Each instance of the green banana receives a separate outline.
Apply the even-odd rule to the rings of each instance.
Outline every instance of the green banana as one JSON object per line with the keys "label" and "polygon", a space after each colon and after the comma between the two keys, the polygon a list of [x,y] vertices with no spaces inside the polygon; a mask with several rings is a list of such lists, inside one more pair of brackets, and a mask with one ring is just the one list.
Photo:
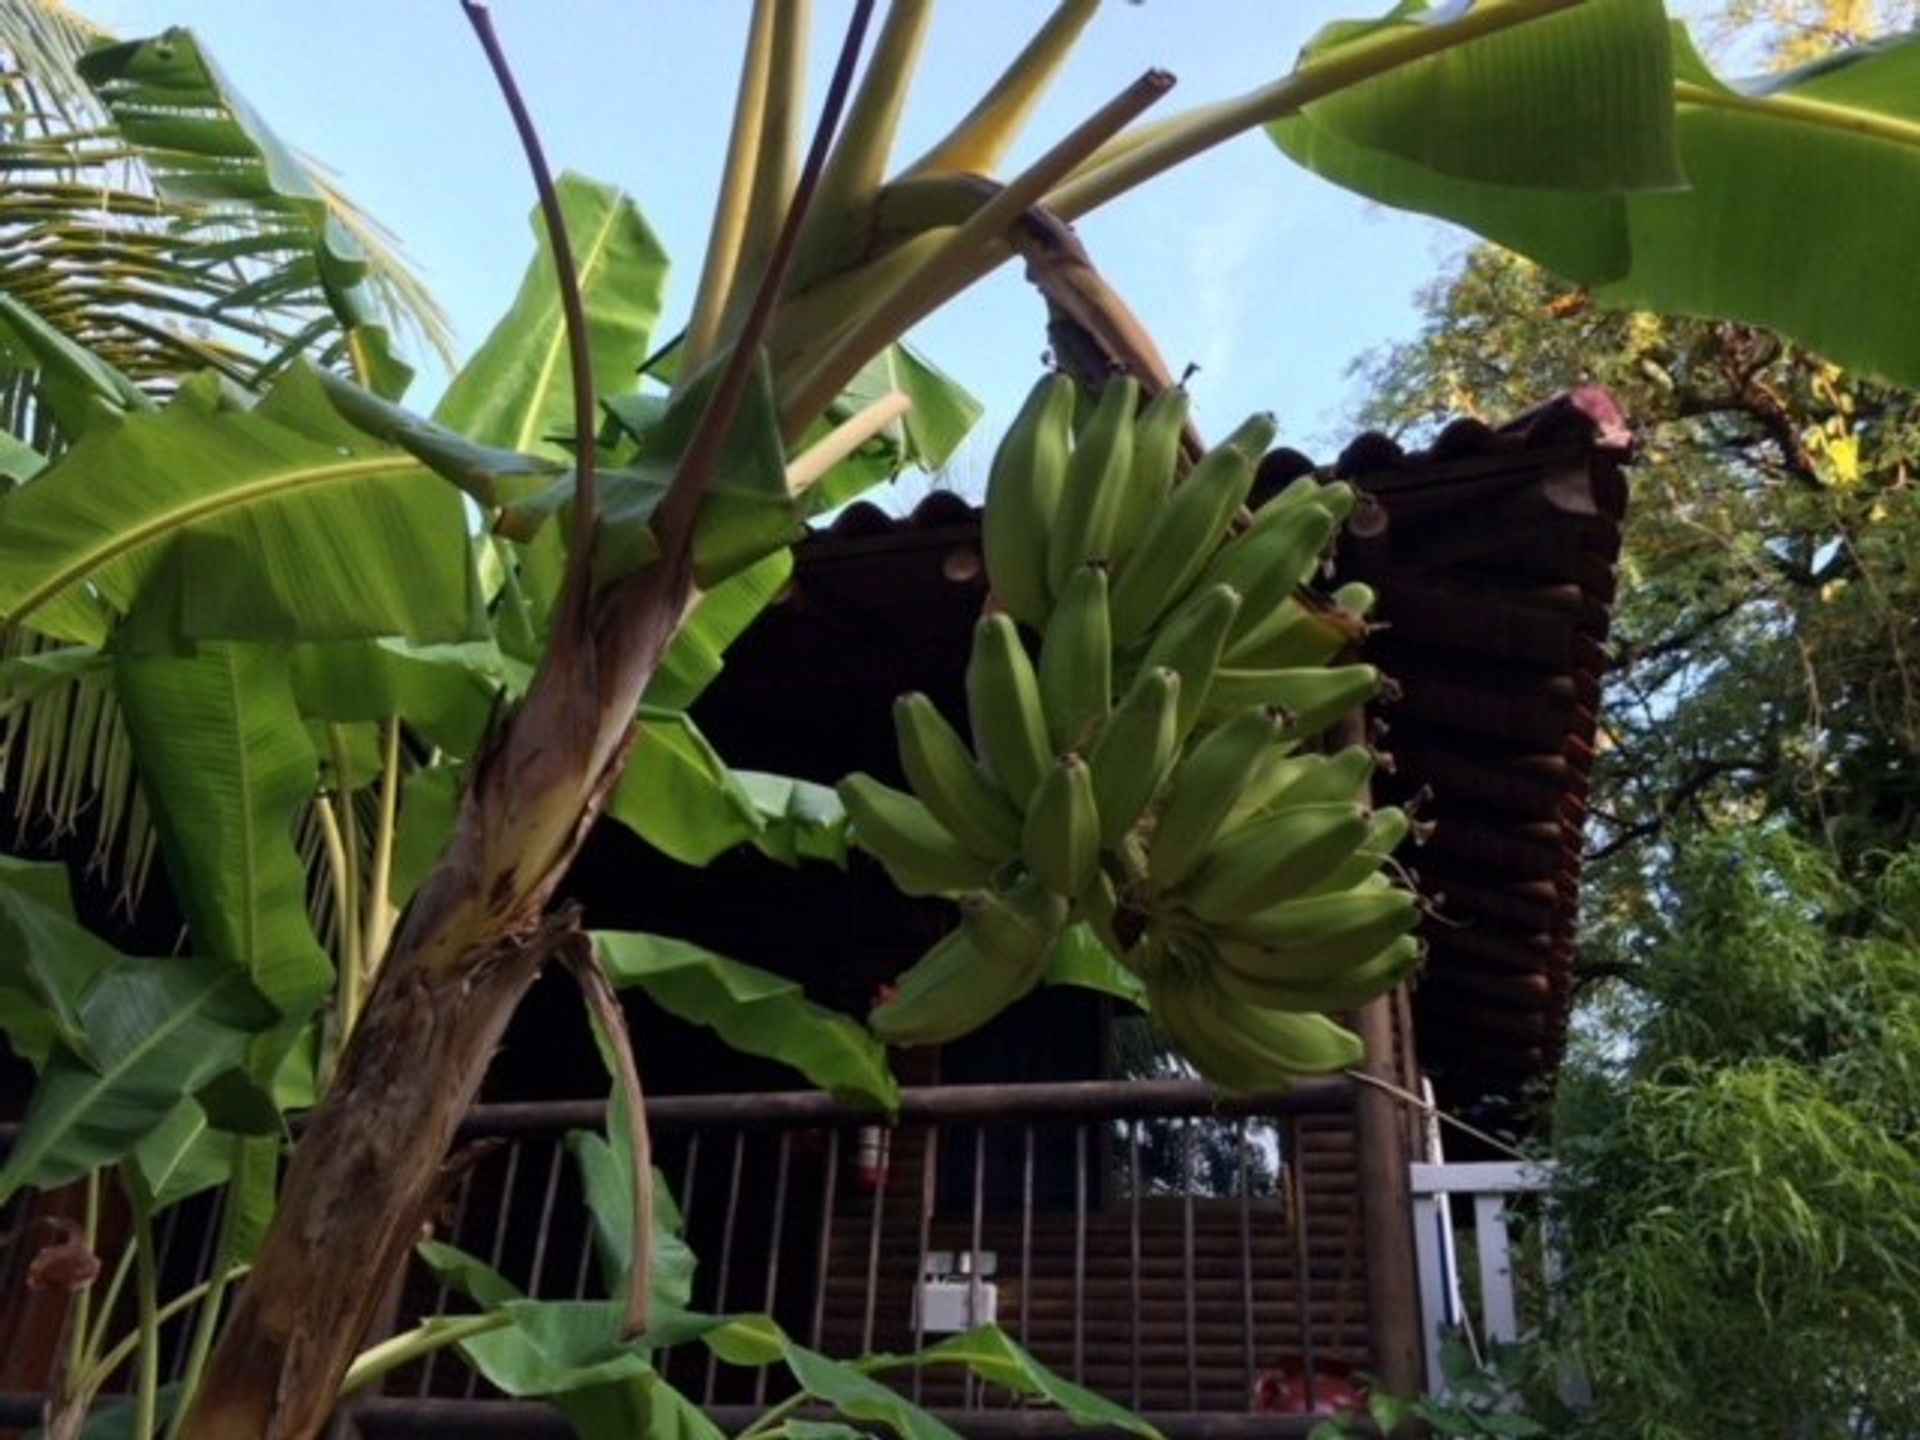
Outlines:
{"label": "green banana", "polygon": [[1101,842],[1108,848],[1116,848],[1153,799],[1178,756],[1179,738],[1177,727],[1181,679],[1172,669],[1158,667],[1141,671],[1100,732],[1088,755],[1095,805],[1100,823]]}
{"label": "green banana", "polygon": [[1218,585],[1201,592],[1187,601],[1156,633],[1141,663],[1144,670],[1163,666],[1176,672],[1181,680],[1178,731],[1182,741],[1208,704],[1209,693],[1225,641],[1241,605],[1241,595],[1229,585]]}
{"label": "green banana", "polygon": [[965,682],[970,721],[976,747],[987,768],[1018,809],[1023,810],[1052,763],[1044,711],[1033,666],[1013,620],[1003,613],[986,616],[976,626]]}
{"label": "green banana", "polygon": [[963,846],[991,864],[1001,864],[1018,852],[1020,818],[1005,796],[978,767],[967,745],[925,694],[914,692],[897,697],[893,709],[901,767],[914,793]]}
{"label": "green banana", "polygon": [[1294,754],[1290,731],[1287,740],[1257,767],[1222,829],[1236,829],[1258,815],[1269,814],[1285,805],[1322,803],[1343,800],[1364,802],[1376,759],[1374,752],[1364,745],[1349,746],[1331,756],[1319,753]]}
{"label": "green banana", "polygon": [[1155,819],[1148,848],[1147,873],[1150,888],[1161,893],[1186,879],[1206,856],[1214,840],[1262,762],[1274,751],[1283,733],[1282,717],[1275,711],[1254,707],[1226,722],[1197,742],[1178,763],[1166,798]]}
{"label": "green banana", "polygon": [[1270,438],[1274,428],[1271,416],[1255,416],[1235,432],[1235,436],[1208,452],[1162,505],[1115,579],[1111,593],[1112,627],[1115,645],[1125,647],[1144,635],[1184,597],[1207,566],[1245,500],[1253,480],[1255,461],[1243,446],[1257,438],[1250,426]]}
{"label": "green banana", "polygon": [[1178,892],[1180,901],[1202,919],[1219,925],[1269,911],[1272,907],[1305,894],[1351,857],[1369,833],[1366,812],[1355,803],[1336,803],[1321,805],[1290,805],[1217,838],[1203,863]]}
{"label": "green banana", "polygon": [[1349,859],[1333,871],[1310,892],[1315,894],[1332,893],[1353,888],[1377,872],[1412,830],[1412,821],[1408,812],[1399,807],[1385,807],[1369,814],[1367,835]]}
{"label": "green banana", "polygon": [[1290,784],[1278,791],[1275,796],[1276,803],[1291,805],[1345,800],[1362,801],[1379,759],[1376,753],[1366,745],[1354,744],[1328,755],[1316,754],[1305,758],[1315,762],[1298,773]]}
{"label": "green banana", "polygon": [[1126,949],[1115,931],[1115,923],[1119,910],[1118,892],[1113,880],[1102,867],[1097,873],[1093,882],[1072,906],[1072,919],[1087,926],[1090,931],[1111,954],[1119,957]]}
{"label": "green banana", "polygon": [[1372,613],[1378,599],[1377,593],[1373,587],[1363,582],[1354,581],[1343,585],[1336,589],[1331,597],[1335,604],[1354,615],[1363,619]]}
{"label": "green banana", "polygon": [[1139,386],[1130,376],[1116,375],[1108,380],[1096,408],[1080,433],[1066,467],[1059,504],[1047,532],[1047,573],[1050,592],[1059,596],[1075,569],[1087,563],[1111,561],[1114,529],[1133,461],[1134,416]]}
{"label": "green banana", "polygon": [[1123,566],[1174,487],[1190,406],[1190,396],[1183,386],[1173,385],[1159,391],[1141,410],[1135,422],[1133,463],[1127,479],[1125,497],[1116,517],[1112,547],[1114,564]]}
{"label": "green banana", "polygon": [[1212,973],[1223,989],[1237,1000],[1264,1008],[1303,1012],[1352,1010],[1389,991],[1419,969],[1424,949],[1419,937],[1409,934],[1394,940],[1367,959],[1337,977],[1307,982],[1257,979],[1227,965],[1220,965]]}
{"label": "green banana", "polygon": [[1312,666],[1267,670],[1251,670],[1222,666],[1215,668],[1202,714],[1224,717],[1252,705],[1278,706],[1290,712],[1290,733],[1301,740],[1315,736],[1380,693],[1384,679],[1374,666],[1361,664],[1330,667]]}
{"label": "green banana", "polygon": [[1340,1071],[1364,1060],[1364,1046],[1356,1036],[1319,1014],[1291,1014],[1251,1007],[1232,999],[1206,971],[1164,964],[1148,974],[1147,991],[1151,1010],[1174,1043],[1212,1084],[1227,1091],[1253,1091],[1284,1086],[1297,1076]]}
{"label": "green banana", "polygon": [[869,1029],[883,1042],[895,1045],[943,1044],[973,1031],[1031,992],[1043,978],[1048,950],[1043,947],[1037,957],[1017,961],[982,950],[964,923],[939,941],[895,981],[890,994],[868,1014]]}
{"label": "green banana", "polygon": [[1081,896],[1099,872],[1100,825],[1088,763],[1075,753],[1062,756],[1038,786],[1025,815],[1021,850],[1028,868],[1058,894],[1071,899]]}
{"label": "green banana", "polygon": [[1261,505],[1260,514],[1271,514],[1292,506],[1317,500],[1325,487],[1311,474],[1304,474],[1296,477]]}
{"label": "green banana", "polygon": [[1222,661],[1234,669],[1284,669],[1327,665],[1364,639],[1368,628],[1361,618],[1303,589],[1294,593],[1254,625],[1242,629],[1239,637],[1230,641]]}
{"label": "green banana", "polygon": [[1069,903],[1030,875],[1023,875],[1005,889],[976,891],[961,897],[962,923],[976,947],[985,955],[1024,965],[1048,954],[1069,920]]}
{"label": "green banana", "polygon": [[854,842],[881,863],[896,887],[906,894],[916,896],[951,894],[987,885],[994,867],[967,850],[919,799],[884,785],[862,772],[845,776],[836,788],[852,824]]}
{"label": "green banana", "polygon": [[983,547],[991,591],[1008,613],[1037,631],[1048,613],[1051,594],[1047,579],[1048,538],[1059,502],[1070,451],[1075,387],[1070,377],[1051,372],[1036,382],[996,451],[990,467],[981,525]]}
{"label": "green banana", "polygon": [[1258,978],[1295,983],[1333,979],[1360,964],[1417,925],[1420,913],[1419,900],[1411,891],[1384,883],[1368,883],[1340,893],[1298,898],[1217,926],[1212,933],[1221,963]]}
{"label": "green banana", "polygon": [[1252,527],[1222,548],[1203,573],[1202,584],[1229,583],[1242,592],[1244,603],[1229,640],[1229,649],[1260,628],[1312,576],[1335,526],[1328,511],[1316,503],[1289,507],[1275,517],[1257,512]]}
{"label": "green banana", "polygon": [[1332,514],[1337,524],[1344,524],[1356,507],[1358,496],[1353,486],[1345,481],[1335,480],[1323,486],[1316,502]]}
{"label": "green banana", "polygon": [[1109,625],[1107,576],[1104,567],[1090,563],[1071,574],[1046,622],[1038,667],[1039,692],[1054,753],[1085,747],[1107,718],[1111,701],[1112,650]]}

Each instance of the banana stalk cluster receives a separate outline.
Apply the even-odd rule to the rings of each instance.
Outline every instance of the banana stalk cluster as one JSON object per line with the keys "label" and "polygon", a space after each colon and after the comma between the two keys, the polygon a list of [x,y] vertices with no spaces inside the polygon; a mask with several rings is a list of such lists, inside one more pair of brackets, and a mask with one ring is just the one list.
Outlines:
{"label": "banana stalk cluster", "polygon": [[1381,871],[1412,825],[1404,811],[1365,806],[1375,755],[1363,745],[1325,754],[1311,743],[1384,684],[1373,666],[1338,662],[1364,630],[1372,593],[1350,585],[1326,601],[1305,588],[1355,500],[1350,487],[1304,477],[1249,514],[1246,507],[1258,462],[1275,434],[1271,416],[1253,416],[1176,483],[1188,396],[1171,387],[1142,407],[1132,379],[1114,378],[1076,429],[1074,383],[1052,374],[1037,384],[993,459],[982,526],[986,563],[999,610],[978,622],[966,676],[971,746],[922,693],[901,696],[894,707],[900,760],[911,794],[854,773],[839,786],[859,843],[908,895],[957,897],[960,923],[907,971],[869,1017],[874,1032],[892,1044],[937,1044],[972,1030],[1040,984],[1064,928],[1082,921],[1143,980],[1153,1015],[1202,1074],[1226,1089],[1256,1089],[1358,1063],[1361,1042],[1323,1012],[1350,1010],[1390,988],[1419,964],[1418,900]]}

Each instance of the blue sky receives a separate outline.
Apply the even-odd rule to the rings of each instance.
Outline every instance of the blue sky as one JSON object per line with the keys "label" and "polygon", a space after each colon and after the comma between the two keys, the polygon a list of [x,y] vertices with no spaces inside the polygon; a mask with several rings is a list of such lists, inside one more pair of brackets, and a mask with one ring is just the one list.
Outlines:
{"label": "blue sky", "polygon": [[[1256,134],[1231,143],[1090,216],[1079,227],[1097,263],[1141,315],[1175,367],[1196,362],[1195,411],[1206,434],[1223,433],[1252,409],[1275,409],[1287,439],[1324,455],[1336,448],[1357,395],[1346,367],[1360,353],[1412,332],[1414,292],[1467,242],[1457,231],[1362,202],[1295,168]],[[129,36],[177,23],[192,27],[275,130],[336,169],[349,191],[397,232],[451,313],[463,350],[478,344],[507,303],[529,256],[531,187],[502,105],[456,0],[336,0],[304,7],[230,0],[79,0],[84,12]],[[694,281],[728,125],[747,0],[495,0],[494,15],[554,162],[629,188],[675,257],[666,324],[678,325]],[[1016,166],[1153,64],[1172,69],[1179,82],[1159,114],[1236,93],[1286,72],[1301,44],[1326,20],[1384,8],[1364,0],[1107,0],[1067,73],[1035,118]],[[1041,305],[1011,266],[922,326],[914,341],[987,403],[988,419],[956,461],[949,481],[967,490],[981,482],[992,439],[1030,382],[1045,344]],[[1049,8],[1037,0],[949,0],[936,17],[900,150],[909,159],[966,110]],[[848,8],[847,0],[816,0],[816,99]],[[428,371],[411,399],[427,403],[444,381]]]}

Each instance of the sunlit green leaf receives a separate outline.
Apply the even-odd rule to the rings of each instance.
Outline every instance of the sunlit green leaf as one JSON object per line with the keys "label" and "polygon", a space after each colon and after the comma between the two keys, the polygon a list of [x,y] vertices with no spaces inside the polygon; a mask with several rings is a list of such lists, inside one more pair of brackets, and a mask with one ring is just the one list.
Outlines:
{"label": "sunlit green leaf", "polygon": [[[763,355],[755,368],[706,485],[693,541],[696,578],[709,589],[802,536],[801,508],[787,491],[785,455],[770,376]],[[626,574],[642,566],[657,550],[650,528],[654,511],[674,477],[712,391],[712,378],[695,382],[662,413],[646,396],[631,396],[608,403],[610,414],[640,443],[632,461],[602,474],[603,531],[595,559],[596,574],[604,579]]]}
{"label": "sunlit green leaf", "polygon": [[396,634],[420,641],[464,640],[477,628],[477,603],[460,496],[402,452],[378,444],[337,415],[311,373],[296,368],[259,405],[240,409],[209,380],[186,387],[167,409],[94,430],[37,478],[0,498],[0,622],[27,622],[59,638],[96,644],[106,636],[102,617],[50,609],[64,598],[93,593],[124,614],[140,599],[142,639],[161,644],[204,639],[334,639]]}
{"label": "sunlit green leaf", "polygon": [[[1558,191],[1611,192],[1676,186],[1682,180],[1673,137],[1672,70],[1665,9],[1660,0],[1589,0],[1574,7],[1446,49],[1309,104],[1304,119],[1351,146],[1388,153],[1432,173],[1464,180]],[[1445,26],[1466,17],[1449,5],[1401,4],[1387,21],[1330,27],[1308,45],[1301,58],[1301,70],[1385,43],[1413,27]]]}
{"label": "sunlit green leaf", "polygon": [[[1644,188],[1645,181],[1622,174],[1615,194],[1581,183],[1576,153],[1587,137],[1557,122],[1591,104],[1621,105],[1623,114],[1642,114],[1657,64],[1646,32],[1661,7],[1609,0],[1526,25],[1461,50],[1504,59],[1501,64],[1550,129],[1538,158],[1523,154],[1540,127],[1487,124],[1482,166],[1445,166],[1429,149],[1473,138],[1441,110],[1407,106],[1395,73],[1271,127],[1276,142],[1300,163],[1373,199],[1457,221],[1591,289],[1601,304],[1759,323],[1818,349],[1831,359],[1906,384],[1920,383],[1920,332],[1905,319],[1920,302],[1920,282],[1898,237],[1920,229],[1920,36],[1898,36],[1744,88],[1715,78],[1680,26],[1672,26],[1664,84],[1678,103],[1673,128],[1685,184]],[[1581,26],[1597,43],[1561,44]],[[1569,162],[1564,181],[1539,159]],[[1468,109],[1461,123],[1479,126],[1484,114]]]}
{"label": "sunlit green leaf", "polygon": [[[475,441],[520,452],[567,458],[575,438],[570,361],[551,244],[537,206],[531,217],[537,247],[512,304],[449,386],[433,415],[437,422]],[[666,253],[629,196],[619,188],[567,172],[556,183],[588,321],[595,391],[602,401],[632,392],[661,308],[667,265]]]}

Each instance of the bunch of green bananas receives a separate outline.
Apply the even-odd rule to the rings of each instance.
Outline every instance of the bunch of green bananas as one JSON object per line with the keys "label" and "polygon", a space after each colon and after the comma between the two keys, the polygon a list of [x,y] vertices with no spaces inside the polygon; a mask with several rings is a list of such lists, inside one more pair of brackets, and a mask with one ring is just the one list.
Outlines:
{"label": "bunch of green bananas", "polygon": [[1364,745],[1325,755],[1307,747],[1384,684],[1373,666],[1335,663],[1363,633],[1372,593],[1353,585],[1324,600],[1305,588],[1355,500],[1350,487],[1304,477],[1250,514],[1246,508],[1257,464],[1275,433],[1271,416],[1252,417],[1176,483],[1188,396],[1169,388],[1141,407],[1133,380],[1114,378],[1076,431],[1074,383],[1054,374],[1038,382],[992,461],[982,533],[992,592],[1003,608],[978,622],[966,677],[971,747],[923,694],[902,695],[894,708],[900,760],[911,794],[856,773],[839,785],[857,839],[906,894],[958,897],[961,923],[908,970],[869,1018],[876,1035],[894,1044],[942,1043],[976,1027],[1040,984],[1063,929],[1082,921],[1143,978],[1153,1013],[1200,1072],[1225,1088],[1256,1088],[1356,1063],[1360,1042],[1318,1011],[1349,1009],[1388,989],[1418,965],[1417,899],[1379,873],[1411,824],[1397,808],[1369,813],[1364,803],[1375,756]]}

